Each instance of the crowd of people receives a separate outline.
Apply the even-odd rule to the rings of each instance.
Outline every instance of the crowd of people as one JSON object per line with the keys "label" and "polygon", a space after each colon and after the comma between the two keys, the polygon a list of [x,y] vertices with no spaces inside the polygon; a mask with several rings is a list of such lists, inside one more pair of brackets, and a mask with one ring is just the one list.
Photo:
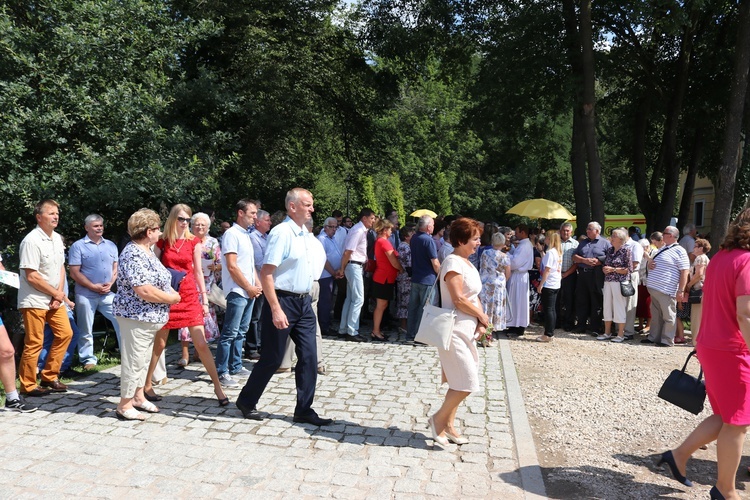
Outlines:
{"label": "crowd of people", "polygon": [[[287,193],[284,212],[271,215],[255,200],[242,199],[236,204],[234,224],[223,225],[219,239],[209,235],[212,216],[178,203],[164,221],[151,209],[137,210],[126,223],[130,240],[121,251],[104,236],[104,219],[94,213],[84,219],[85,236],[71,245],[67,260],[76,300],[69,299],[65,244],[57,232],[59,205],[46,199],[34,207],[37,227],[21,241],[18,303],[26,333],[18,372],[19,390],[15,390],[13,348],[0,322],[0,380],[6,388],[6,409],[25,412],[37,409],[22,398],[68,390],[58,376],[76,355],[86,370],[96,366],[91,328],[97,311],[113,322],[121,356],[121,391],[115,415],[122,420],[142,420],[160,410],[154,385],[165,373],[163,353],[169,331],[176,331],[182,345],[181,368],[191,363],[189,345],[210,376],[219,406],[231,404],[225,388],[239,388],[241,379],[247,379],[235,402],[245,419],[263,420],[256,406],[273,374],[290,370],[296,354],[297,397],[293,421],[321,426],[333,423],[313,410],[317,376],[327,373],[321,348],[323,334],[354,342],[398,340],[416,346],[422,311],[436,285],[442,306],[457,312],[449,349],[438,348],[442,380],[449,385],[442,407],[427,419],[436,445],[469,442],[454,425],[458,405],[479,386],[477,346],[490,347],[498,336],[522,337],[533,318],[544,326],[536,341],[552,343],[556,328],[595,336],[597,340],[623,343],[643,332],[641,343],[665,347],[689,341],[682,321],[689,318],[715,416],[706,420],[683,444],[662,457],[676,478],[686,484],[685,465],[692,452],[707,441],[719,438],[719,479],[714,498],[735,494],[729,469],[736,469],[750,411],[742,397],[750,379],[750,314],[747,303],[750,211],[742,212],[713,262],[709,260],[710,244],[688,223],[682,239],[673,225],[642,239],[637,228],[616,228],[607,239],[593,220],[577,240],[570,222],[546,231],[519,223],[514,229],[463,217],[420,217],[415,224],[401,224],[396,210],[380,218],[370,208],[360,210],[355,224],[336,210],[317,228],[313,227],[314,202],[311,192],[297,187]],[[369,339],[360,332],[363,316],[373,319]],[[251,371],[242,364],[243,358],[257,361]],[[208,343],[217,343],[214,357]],[[711,319],[701,328],[704,314]]]}

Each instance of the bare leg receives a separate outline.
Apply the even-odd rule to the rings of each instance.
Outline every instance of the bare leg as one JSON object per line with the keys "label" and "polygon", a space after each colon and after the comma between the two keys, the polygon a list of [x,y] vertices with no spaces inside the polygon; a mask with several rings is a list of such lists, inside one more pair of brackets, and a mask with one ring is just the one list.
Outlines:
{"label": "bare leg", "polygon": [[15,353],[13,346],[10,340],[6,329],[4,326],[0,326],[0,381],[2,383],[6,393],[16,390],[15,380],[16,376],[14,355]]}
{"label": "bare leg", "polygon": [[147,393],[152,397],[154,394],[152,386],[152,377],[160,357],[164,350],[165,349],[169,330],[166,329],[158,330],[155,336],[152,354],[143,391]]}
{"label": "bare leg", "polygon": [[742,454],[743,446],[748,426],[738,426],[727,424],[723,424],[718,436],[717,445],[717,456],[718,476],[716,486],[725,498],[730,499],[741,499],[735,488],[735,478]]}
{"label": "bare leg", "polygon": [[677,467],[681,474],[685,475],[687,462],[694,452],[703,446],[717,439],[720,431],[723,425],[720,415],[713,415],[703,420],[683,442],[676,448],[672,452]]}
{"label": "bare leg", "polygon": [[684,340],[684,327],[683,322],[681,318],[676,318],[676,329],[675,340]]}
{"label": "bare leg", "polygon": [[625,331],[625,323],[619,323],[617,324],[618,330],[618,337],[624,337]]}
{"label": "bare leg", "polygon": [[375,309],[373,313],[373,328],[372,335],[382,339],[380,328],[384,312],[388,305],[388,300],[382,299],[376,299],[376,305]]}
{"label": "bare leg", "polygon": [[456,391],[448,388],[442,407],[433,415],[433,420],[435,428],[439,435],[443,435],[443,433],[447,428],[449,431],[454,430],[454,421],[457,409],[461,402],[469,396],[470,392]]}
{"label": "bare leg", "polygon": [[129,409],[133,409],[135,404],[139,406],[147,401],[145,397],[144,390],[143,386],[136,389],[134,397],[128,398],[121,397],[117,409],[121,414]]}
{"label": "bare leg", "polygon": [[226,396],[221,386],[214,360],[205,338],[204,326],[194,326],[188,328],[192,339],[195,350],[204,366],[211,379],[214,386],[214,392],[219,400],[223,400]]}
{"label": "bare leg", "polygon": [[604,334],[607,335],[611,335],[612,325],[612,321],[605,321],[605,330]]}
{"label": "bare leg", "polygon": [[189,361],[190,360],[189,355],[189,344],[191,344],[187,341],[181,341],[182,351],[182,356],[181,358]]}

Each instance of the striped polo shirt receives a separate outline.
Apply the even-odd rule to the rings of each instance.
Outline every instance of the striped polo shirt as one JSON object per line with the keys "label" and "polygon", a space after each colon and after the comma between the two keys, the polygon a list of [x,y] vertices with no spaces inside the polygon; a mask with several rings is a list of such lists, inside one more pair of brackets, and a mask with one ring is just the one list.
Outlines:
{"label": "striped polo shirt", "polygon": [[688,256],[684,249],[679,244],[675,243],[670,246],[664,247],[652,258],[657,267],[648,270],[648,289],[654,289],[671,297],[676,297],[678,290],[681,271],[689,269],[690,265]]}

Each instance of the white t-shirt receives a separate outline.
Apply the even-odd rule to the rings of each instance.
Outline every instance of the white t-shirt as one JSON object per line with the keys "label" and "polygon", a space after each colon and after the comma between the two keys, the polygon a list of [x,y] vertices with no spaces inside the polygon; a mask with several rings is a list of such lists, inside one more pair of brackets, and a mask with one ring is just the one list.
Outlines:
{"label": "white t-shirt", "polygon": [[542,260],[542,265],[545,271],[549,268],[550,271],[542,287],[552,289],[559,289],[561,285],[561,260],[560,256],[555,248],[550,248],[545,254]]}
{"label": "white t-shirt", "polygon": [[242,273],[245,278],[251,285],[255,285],[255,272],[254,249],[248,232],[239,225],[235,223],[231,228],[226,231],[222,237],[221,247],[222,259],[222,286],[225,296],[228,296],[230,292],[235,292],[246,298],[250,298],[248,294],[245,290],[235,283],[229,272],[226,260],[226,255],[232,253],[237,255],[237,264]]}

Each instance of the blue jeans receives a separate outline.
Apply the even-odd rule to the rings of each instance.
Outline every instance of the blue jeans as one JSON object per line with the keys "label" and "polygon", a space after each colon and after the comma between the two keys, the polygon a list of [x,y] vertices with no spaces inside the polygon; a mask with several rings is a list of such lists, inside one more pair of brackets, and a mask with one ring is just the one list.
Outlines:
{"label": "blue jeans", "polygon": [[[119,326],[112,312],[112,304],[115,294],[111,293],[106,295],[101,295],[92,298],[81,294],[76,294],[76,314],[77,324],[80,331],[80,336],[77,341],[79,361],[83,364],[97,364],[97,359],[94,353],[94,340],[92,330],[95,313],[98,311],[113,324],[119,347],[120,343],[120,337]],[[76,343],[71,342],[75,347]]]}
{"label": "blue jeans", "polygon": [[339,328],[339,334],[347,334],[353,336],[358,335],[361,310],[364,304],[364,279],[362,266],[349,263],[345,269],[345,276],[347,280],[347,294],[342,311],[341,320]]}
{"label": "blue jeans", "polygon": [[250,325],[245,340],[245,347],[246,355],[253,351],[258,352],[261,348],[261,315],[263,304],[265,301],[264,295],[261,295],[254,299],[254,304],[252,310]]}
{"label": "blue jeans", "polygon": [[407,340],[414,340],[419,328],[421,322],[421,318],[427,296],[433,286],[416,283],[412,283],[408,306],[407,327]]}
{"label": "blue jeans", "polygon": [[245,336],[250,324],[255,299],[246,298],[235,292],[230,292],[227,298],[227,304],[222,331],[217,346],[215,360],[218,375],[220,376],[228,372],[232,374],[237,373],[242,367],[242,352]]}
{"label": "blue jeans", "polygon": [[[78,341],[80,337],[80,331],[75,322],[72,312],[68,311],[68,316],[73,335],[63,358],[62,364],[60,369],[60,373],[64,373],[71,367],[75,354]],[[41,371],[46,363],[50,348],[54,339],[50,325],[45,323],[44,332],[44,336],[43,347],[39,356],[37,365]]]}

